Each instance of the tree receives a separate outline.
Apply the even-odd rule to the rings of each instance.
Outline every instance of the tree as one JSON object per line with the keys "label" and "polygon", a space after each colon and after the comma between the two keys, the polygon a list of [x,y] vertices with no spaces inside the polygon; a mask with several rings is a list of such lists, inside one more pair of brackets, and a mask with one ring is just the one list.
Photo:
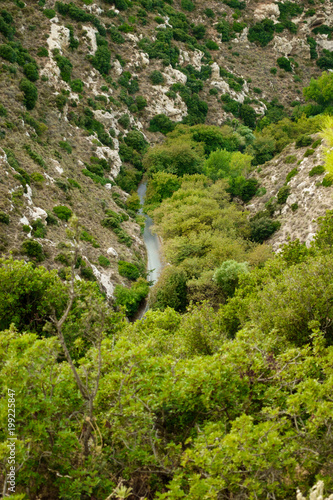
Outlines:
{"label": "tree", "polygon": [[313,100],[319,104],[319,105],[328,106],[333,104],[333,72],[323,72],[321,76],[317,79],[311,78],[309,86],[303,89],[303,94],[306,100]]}
{"label": "tree", "polygon": [[240,275],[244,274],[249,272],[248,263],[244,262],[240,263],[233,260],[228,260],[223,263],[214,273],[213,279],[222,289],[224,293],[228,296],[232,296],[238,284]]}

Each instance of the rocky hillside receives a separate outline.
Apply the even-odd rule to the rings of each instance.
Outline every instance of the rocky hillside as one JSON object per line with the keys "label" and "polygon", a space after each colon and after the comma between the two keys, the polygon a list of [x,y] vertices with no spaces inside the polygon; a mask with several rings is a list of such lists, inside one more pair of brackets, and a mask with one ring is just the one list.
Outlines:
{"label": "rocky hillside", "polygon": [[[58,2],[51,0],[3,0],[1,4],[0,29],[0,176],[0,241],[2,253],[26,256],[56,269],[64,276],[70,245],[66,232],[68,219],[74,212],[81,226],[80,257],[76,265],[82,278],[99,280],[110,298],[116,283],[128,283],[119,275],[116,263],[121,260],[143,266],[145,252],[141,237],[136,197],[127,195],[135,189],[142,175],[142,158],[148,143],[160,142],[174,122],[220,124],[236,118],[251,127],[275,113],[296,113],[303,101],[302,88],[332,64],[331,24],[333,9],[331,2],[267,2],[229,0],[218,2],[143,0],[138,1],[120,0],[81,0]],[[309,170],[319,163],[319,150],[303,160],[304,150],[291,148],[257,172],[267,193],[253,202],[252,207],[256,211],[275,194],[296,162],[302,160],[295,175],[289,183],[292,194],[282,211],[282,227],[273,240],[275,249],[289,235],[308,240],[315,229],[311,221],[331,206],[330,188],[317,187],[319,177],[308,177]],[[295,162],[285,159],[296,154]]]}

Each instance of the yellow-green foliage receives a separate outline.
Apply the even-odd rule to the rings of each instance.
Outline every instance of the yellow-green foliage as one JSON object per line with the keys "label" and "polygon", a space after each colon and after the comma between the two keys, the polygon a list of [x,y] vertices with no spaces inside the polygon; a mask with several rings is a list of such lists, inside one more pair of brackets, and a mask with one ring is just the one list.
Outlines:
{"label": "yellow-green foliage", "polygon": [[327,116],[322,117],[322,129],[320,135],[325,141],[327,147],[326,147],[324,151],[325,163],[325,168],[328,172],[330,177],[333,176],[333,150],[331,149],[333,146],[333,116]]}

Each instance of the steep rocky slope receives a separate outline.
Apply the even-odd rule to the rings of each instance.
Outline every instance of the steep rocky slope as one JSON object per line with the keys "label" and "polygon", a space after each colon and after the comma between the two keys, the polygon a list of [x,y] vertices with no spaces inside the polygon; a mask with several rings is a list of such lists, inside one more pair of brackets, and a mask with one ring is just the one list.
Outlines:
{"label": "steep rocky slope", "polygon": [[[99,279],[110,298],[116,283],[125,283],[118,273],[116,262],[122,260],[143,264],[145,253],[133,200],[126,205],[127,193],[134,189],[142,174],[142,157],[147,143],[162,141],[161,125],[149,124],[155,116],[162,114],[176,122],[182,120],[189,124],[201,122],[218,125],[235,116],[249,125],[260,118],[275,97],[288,113],[303,100],[301,89],[308,84],[311,76],[318,76],[321,70],[316,63],[325,50],[333,50],[330,26],[333,14],[331,2],[265,2],[229,0],[225,2],[194,3],[190,0],[164,2],[160,0],[104,1],[77,0],[70,2],[6,0],[1,3],[0,39],[0,147],[1,159],[0,207],[3,221],[0,225],[1,250],[3,254],[25,255],[45,262],[46,266],[60,269],[68,263],[67,215],[53,207],[65,206],[77,216],[82,227],[80,272],[83,277]],[[317,177],[309,178],[307,174],[312,160],[310,156],[300,164],[298,174],[289,182],[292,194],[282,211],[283,225],[272,241],[275,248],[289,235],[309,239],[315,228],[310,221],[331,206],[330,188],[316,187]],[[256,210],[274,194],[273,184],[278,189],[290,167],[284,160],[284,155],[264,166],[260,176],[268,194],[253,201],[252,208]],[[114,216],[120,214],[115,226],[105,227],[105,218]],[[289,206],[298,202],[299,208],[293,212]],[[300,150],[295,153],[299,160],[304,151]],[[27,239],[40,244],[28,246]]]}

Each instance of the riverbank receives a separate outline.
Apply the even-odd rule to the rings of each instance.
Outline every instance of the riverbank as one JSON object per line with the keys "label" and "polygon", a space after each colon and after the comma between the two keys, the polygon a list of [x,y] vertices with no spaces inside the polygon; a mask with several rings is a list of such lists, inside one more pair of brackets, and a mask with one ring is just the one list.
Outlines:
{"label": "riverbank", "polygon": [[[160,239],[157,234],[152,233],[151,229],[153,225],[153,219],[143,212],[143,207],[138,212],[145,217],[145,224],[143,238],[147,252],[147,266],[148,280],[156,283],[164,266],[161,254],[161,244]],[[142,182],[139,186],[137,191],[140,198],[141,205],[143,206],[145,198],[147,186],[147,182]],[[143,306],[139,310],[135,318],[136,319],[140,319],[145,314],[148,309],[148,303],[149,295]]]}

